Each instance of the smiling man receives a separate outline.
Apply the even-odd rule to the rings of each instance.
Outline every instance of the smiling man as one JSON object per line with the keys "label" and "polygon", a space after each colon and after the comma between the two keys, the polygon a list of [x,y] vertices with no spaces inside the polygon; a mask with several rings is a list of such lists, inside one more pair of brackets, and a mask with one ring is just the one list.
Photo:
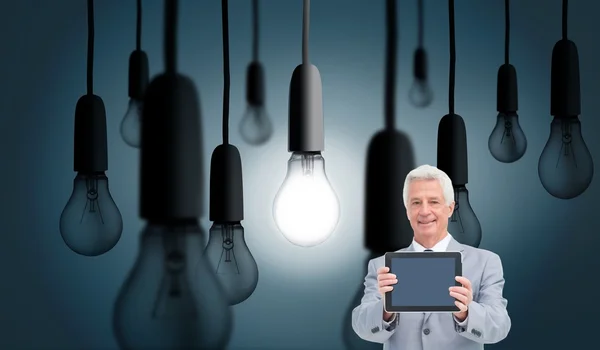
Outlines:
{"label": "smiling man", "polygon": [[508,302],[503,296],[504,281],[502,264],[499,256],[489,251],[460,244],[447,231],[448,221],[454,210],[454,192],[451,180],[446,173],[430,165],[423,165],[409,172],[406,178],[403,193],[405,207],[414,235],[412,245],[399,251],[460,251],[463,257],[463,275],[455,278],[462,286],[449,286],[449,295],[456,299],[455,303],[461,311],[454,313],[388,313],[384,311],[383,295],[393,289],[398,280],[384,265],[384,256],[371,260],[368,265],[368,273],[364,281],[365,289],[361,304],[354,309],[352,315],[352,325],[354,330],[362,339],[383,344],[383,350],[455,350],[481,350],[485,344],[497,343],[506,337],[511,327],[511,321],[506,308]]}

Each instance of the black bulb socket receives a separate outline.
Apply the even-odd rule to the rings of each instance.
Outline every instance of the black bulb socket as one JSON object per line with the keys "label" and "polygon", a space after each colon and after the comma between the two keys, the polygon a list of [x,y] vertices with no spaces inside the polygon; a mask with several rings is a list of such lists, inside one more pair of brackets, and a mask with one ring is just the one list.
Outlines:
{"label": "black bulb socket", "polygon": [[551,75],[551,115],[561,117],[574,117],[581,114],[580,79],[578,51],[575,43],[567,39],[561,39],[555,45],[552,52]]}
{"label": "black bulb socket", "polygon": [[131,99],[138,100],[142,100],[145,91],[149,82],[149,62],[147,54],[141,50],[134,50],[131,54],[129,60],[129,77],[128,94]]}
{"label": "black bulb socket", "polygon": [[441,118],[438,128],[437,147],[437,167],[448,175],[452,182],[453,186],[465,186],[468,182],[468,164],[467,141],[466,129],[464,121],[460,115],[454,114],[448,114]]}
{"label": "black bulb socket", "polygon": [[391,129],[385,129],[375,134],[371,140],[368,148],[367,159],[364,235],[364,243],[366,248],[381,255],[385,253],[407,247],[411,244],[413,237],[413,231],[407,217],[404,213],[405,209],[403,199],[403,192],[404,180],[409,172],[415,168],[414,152],[409,136],[399,130]]}
{"label": "black bulb socket", "polygon": [[241,222],[244,218],[243,195],[243,187],[242,166],[241,157],[239,151],[234,145],[228,144],[221,144],[215,148],[212,154],[210,172],[210,197],[209,220],[213,222]]}
{"label": "black bulb socket", "polygon": [[91,94],[85,94],[77,101],[75,114],[74,133],[74,171],[86,174],[102,172],[108,170],[107,139],[106,112],[104,102],[99,96]]}
{"label": "black bulb socket", "polygon": [[322,86],[320,74],[316,66],[309,64],[302,64],[297,66],[293,72],[290,85],[289,102],[288,141],[288,148],[289,152],[320,152],[324,150],[323,111]]}
{"label": "black bulb socket", "polygon": [[413,64],[413,72],[414,78],[420,81],[425,81],[427,78],[427,70],[428,66],[427,57],[427,53],[424,48],[421,47],[416,49],[414,53]]}
{"label": "black bulb socket", "polygon": [[517,75],[515,67],[512,65],[507,63],[500,66],[498,70],[497,83],[497,111],[506,114],[515,114],[518,110],[518,92]]}
{"label": "black bulb socket", "polygon": [[142,110],[141,151],[140,182],[140,216],[151,222],[170,222],[198,218],[203,212],[204,184],[202,166],[201,119],[200,104],[196,88],[190,78],[176,73],[164,73],[153,79],[145,92]]}
{"label": "black bulb socket", "polygon": [[264,71],[263,67],[260,62],[254,61],[247,67],[246,92],[246,99],[248,104],[252,106],[263,106],[265,101],[265,78]]}

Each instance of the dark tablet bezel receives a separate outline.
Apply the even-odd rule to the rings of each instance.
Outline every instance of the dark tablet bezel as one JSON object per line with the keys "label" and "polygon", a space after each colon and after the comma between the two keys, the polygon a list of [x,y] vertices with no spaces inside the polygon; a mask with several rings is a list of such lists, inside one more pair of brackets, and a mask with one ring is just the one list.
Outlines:
{"label": "dark tablet bezel", "polygon": [[[394,273],[391,269],[391,263],[393,259],[429,258],[454,258],[455,262],[455,276],[462,276],[462,253],[457,251],[443,252],[415,252],[405,251],[403,252],[394,252],[385,254],[385,266],[390,268],[390,273]],[[391,291],[385,293],[384,310],[389,313],[406,312],[457,312],[461,310],[455,305],[450,306],[446,305],[432,306],[395,306],[391,305]],[[455,286],[461,286],[461,283],[455,281]]]}

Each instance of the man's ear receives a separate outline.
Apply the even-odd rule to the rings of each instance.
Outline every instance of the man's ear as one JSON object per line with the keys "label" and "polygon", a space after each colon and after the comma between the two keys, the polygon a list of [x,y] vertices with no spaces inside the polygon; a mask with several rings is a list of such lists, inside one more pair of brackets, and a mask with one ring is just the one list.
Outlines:
{"label": "man's ear", "polygon": [[455,203],[453,200],[449,206],[449,215],[447,216],[451,217],[454,211],[455,207]]}

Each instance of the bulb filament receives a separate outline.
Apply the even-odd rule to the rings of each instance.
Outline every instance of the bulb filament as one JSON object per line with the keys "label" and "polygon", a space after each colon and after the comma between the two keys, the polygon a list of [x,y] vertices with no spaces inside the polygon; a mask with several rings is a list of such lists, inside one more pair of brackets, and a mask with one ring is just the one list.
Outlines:
{"label": "bulb filament", "polygon": [[572,148],[571,140],[572,142],[571,125],[568,120],[563,120],[561,124],[562,136],[562,141],[561,150],[559,153],[556,164],[556,168],[558,168],[561,157],[561,152],[564,157],[568,157],[572,155],[573,161],[575,168],[577,168],[577,163],[574,152],[572,152],[571,146]]}
{"label": "bulb filament", "polygon": [[80,223],[82,223],[85,215],[86,209],[90,213],[94,213],[98,212],[100,219],[101,224],[104,224],[104,222],[100,206],[97,205],[98,195],[98,179],[95,177],[86,179],[87,196],[87,200],[80,219]]}
{"label": "bulb filament", "polygon": [[314,155],[308,154],[303,154],[301,160],[302,167],[304,176],[312,176],[314,171]]}
{"label": "bulb filament", "polygon": [[501,140],[501,143],[504,143],[504,138],[511,139],[513,144],[516,144],[516,140],[515,139],[512,135],[512,122],[508,119],[510,118],[505,117],[504,126],[504,133]]}
{"label": "bulb filament", "polygon": [[234,242],[233,238],[234,234],[233,230],[231,226],[226,224],[223,229],[223,241],[222,245],[223,249],[219,262],[217,266],[217,273],[225,273],[222,271],[233,272],[229,265],[224,270],[220,270],[221,264],[223,262],[227,264],[233,264],[235,268],[233,271],[236,275],[240,273],[235,256],[235,254],[233,250],[234,246]]}
{"label": "bulb filament", "polygon": [[459,192],[456,188],[454,191],[455,197],[457,199],[455,203],[455,208],[451,216],[450,221],[454,223],[457,222],[460,230],[460,233],[464,233],[464,229],[462,224],[462,220],[460,214],[460,210],[459,212],[460,207],[458,199],[459,197]]}

